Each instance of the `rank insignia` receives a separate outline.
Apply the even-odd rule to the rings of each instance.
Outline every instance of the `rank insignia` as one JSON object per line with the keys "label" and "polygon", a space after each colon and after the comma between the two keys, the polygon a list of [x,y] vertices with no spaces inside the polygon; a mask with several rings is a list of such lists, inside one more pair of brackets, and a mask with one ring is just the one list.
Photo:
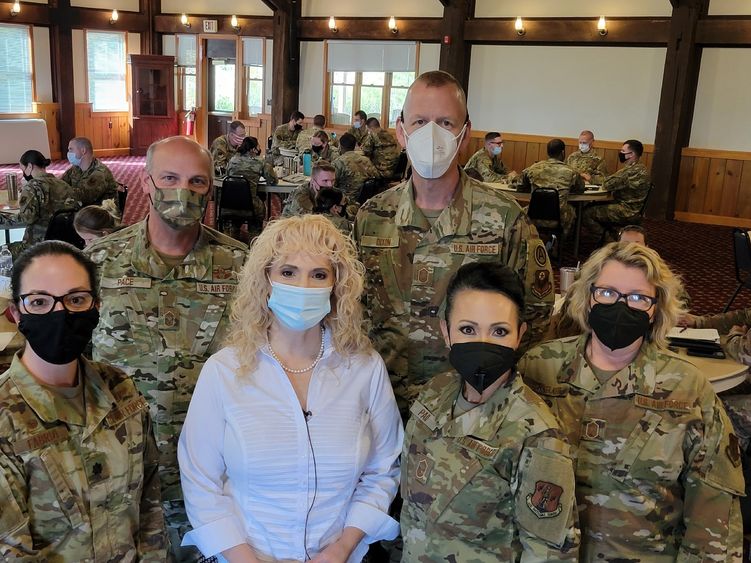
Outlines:
{"label": "rank insignia", "polygon": [[738,439],[735,434],[730,434],[729,439],[729,443],[726,449],[726,453],[734,467],[738,468],[741,464],[741,459],[740,444]]}
{"label": "rank insignia", "polygon": [[415,477],[417,481],[423,484],[426,484],[432,468],[433,462],[426,457],[422,457],[417,463],[415,469]]}
{"label": "rank insignia", "polygon": [[550,274],[548,270],[544,269],[536,270],[534,277],[535,277],[531,290],[534,295],[538,298],[543,298],[553,291],[553,285],[550,280]]}
{"label": "rank insignia", "polygon": [[606,425],[606,421],[601,419],[588,418],[583,421],[581,428],[581,433],[580,437],[582,440],[597,441],[601,441]]}
{"label": "rank insignia", "polygon": [[527,495],[526,500],[527,505],[532,512],[539,518],[551,518],[556,516],[561,513],[562,507],[560,503],[560,499],[563,492],[563,488],[553,483],[542,481],[537,481],[535,485],[535,489],[533,493]]}

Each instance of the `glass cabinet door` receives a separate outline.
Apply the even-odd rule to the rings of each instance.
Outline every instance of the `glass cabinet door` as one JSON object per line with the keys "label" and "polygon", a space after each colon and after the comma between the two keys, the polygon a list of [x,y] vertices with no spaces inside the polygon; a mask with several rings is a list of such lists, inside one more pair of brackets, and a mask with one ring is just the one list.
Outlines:
{"label": "glass cabinet door", "polygon": [[135,70],[136,92],[135,114],[139,116],[146,116],[167,117],[169,112],[168,107],[168,86],[167,82],[169,73],[163,68],[151,68],[138,66]]}

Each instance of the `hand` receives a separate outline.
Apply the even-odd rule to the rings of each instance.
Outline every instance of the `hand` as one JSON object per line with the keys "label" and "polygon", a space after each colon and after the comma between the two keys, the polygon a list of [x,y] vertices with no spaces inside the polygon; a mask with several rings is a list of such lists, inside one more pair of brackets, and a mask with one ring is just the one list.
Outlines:
{"label": "hand", "polygon": [[345,563],[351,554],[351,550],[344,546],[341,540],[338,540],[328,546],[320,553],[311,559],[311,563]]}
{"label": "hand", "polygon": [[510,182],[519,176],[518,172],[514,171],[512,171],[508,173],[507,177]]}
{"label": "hand", "polygon": [[581,177],[587,182],[590,182],[592,177],[591,174],[585,173],[580,173]]}
{"label": "hand", "polygon": [[735,325],[729,330],[728,335],[729,337],[736,336],[740,336],[744,335],[748,332],[748,328],[744,325]]}
{"label": "hand", "polygon": [[698,317],[689,313],[686,313],[678,319],[677,326],[693,328],[696,327],[696,322]]}

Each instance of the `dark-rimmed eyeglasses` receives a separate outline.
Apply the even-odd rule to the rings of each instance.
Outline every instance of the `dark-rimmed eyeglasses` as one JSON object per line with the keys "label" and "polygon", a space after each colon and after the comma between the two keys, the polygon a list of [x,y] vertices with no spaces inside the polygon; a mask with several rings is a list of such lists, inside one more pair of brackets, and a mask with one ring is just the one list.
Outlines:
{"label": "dark-rimmed eyeglasses", "polygon": [[58,302],[62,303],[64,309],[70,312],[83,312],[91,310],[94,306],[95,300],[93,293],[90,291],[76,291],[60,296],[55,296],[43,293],[32,293],[20,295],[20,300],[26,312],[30,314],[46,314],[52,311]]}
{"label": "dark-rimmed eyeglasses", "polygon": [[592,285],[590,289],[593,298],[597,303],[605,305],[611,305],[620,300],[624,301],[628,307],[637,310],[644,311],[648,310],[657,303],[658,298],[638,293],[622,293],[614,289],[605,287],[600,287]]}

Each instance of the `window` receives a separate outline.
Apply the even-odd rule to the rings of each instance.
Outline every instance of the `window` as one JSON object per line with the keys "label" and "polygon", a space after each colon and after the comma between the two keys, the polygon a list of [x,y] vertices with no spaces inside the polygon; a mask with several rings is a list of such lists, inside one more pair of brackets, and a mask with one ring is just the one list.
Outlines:
{"label": "window", "polygon": [[217,112],[225,112],[229,113],[234,112],[235,102],[235,65],[233,60],[213,59],[210,62],[210,82],[213,86],[213,90],[210,97],[211,101],[210,107],[210,111]]}
{"label": "window", "polygon": [[331,102],[330,111],[330,122],[338,124],[350,124],[354,110],[354,92],[357,72],[332,72],[331,93],[330,98]]}
{"label": "window", "polygon": [[94,111],[128,111],[126,92],[126,37],[124,33],[87,31],[86,36],[88,89],[89,100],[92,104]]}
{"label": "window", "polygon": [[247,91],[248,113],[251,114],[258,114],[263,113],[263,67],[251,66],[247,68]]}
{"label": "window", "polygon": [[29,26],[0,24],[0,113],[28,113],[32,111],[33,93],[33,85],[30,30]]}
{"label": "window", "polygon": [[176,50],[177,54],[176,61],[176,75],[178,102],[178,108],[182,110],[188,111],[197,106],[196,89],[197,85],[196,70],[196,35],[179,34],[175,36],[177,41]]}
{"label": "window", "polygon": [[263,113],[265,107],[264,100],[264,72],[265,50],[265,38],[245,37],[242,40],[242,54],[245,77],[245,97],[247,105],[247,111],[249,115],[258,114]]}
{"label": "window", "polygon": [[329,73],[330,87],[330,122],[345,125],[350,125],[354,111],[362,110],[370,117],[377,117],[383,126],[394,127],[396,119],[401,112],[408,88],[414,80],[415,72],[347,72],[335,71]]}

